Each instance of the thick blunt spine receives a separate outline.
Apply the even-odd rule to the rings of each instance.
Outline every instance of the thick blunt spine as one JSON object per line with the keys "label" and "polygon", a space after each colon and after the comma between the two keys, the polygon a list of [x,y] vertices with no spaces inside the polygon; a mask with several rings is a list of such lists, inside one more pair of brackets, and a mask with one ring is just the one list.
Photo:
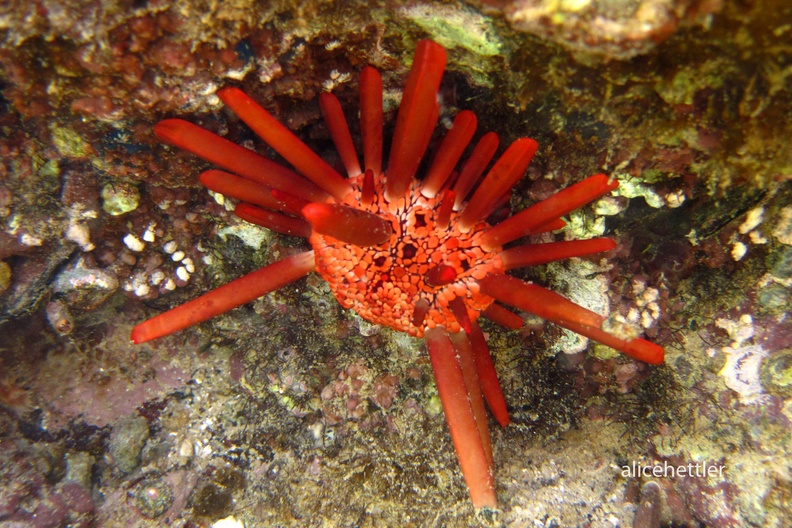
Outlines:
{"label": "thick blunt spine", "polygon": [[482,244],[489,249],[504,245],[512,241],[522,237],[574,210],[579,208],[617,188],[618,182],[609,180],[605,174],[597,174],[562,190],[550,197],[524,210],[489,229],[482,237]]}
{"label": "thick blunt spine", "polygon": [[593,238],[595,239],[564,241],[527,245],[507,249],[501,253],[501,257],[505,271],[518,268],[538,265],[573,257],[578,257],[606,251],[615,248],[616,244],[611,238]]}
{"label": "thick blunt spine", "polygon": [[312,234],[311,226],[303,220],[257,207],[255,205],[243,202],[236,206],[234,211],[235,215],[244,220],[282,234],[307,238]]}
{"label": "thick blunt spine", "polygon": [[390,239],[392,232],[391,224],[381,216],[343,205],[322,203],[313,203],[305,206],[302,211],[303,215],[310,224],[315,232],[333,237],[344,242],[361,247],[369,247],[383,244]]}
{"label": "thick blunt spine", "polygon": [[507,194],[515,183],[523,177],[528,166],[538,147],[538,143],[531,138],[520,138],[513,143],[503,154],[485,177],[463,210],[460,217],[460,229],[467,231],[477,223],[484,220],[492,211],[494,207],[503,196]]}
{"label": "thick blunt spine", "polygon": [[341,105],[336,97],[329,93],[322,93],[319,100],[320,108],[337,150],[345,167],[349,177],[355,177],[362,173],[355,147],[350,133],[348,124],[343,112]]}
{"label": "thick blunt spine", "polygon": [[238,175],[269,187],[289,192],[310,201],[323,201],[327,194],[297,173],[247,149],[189,122],[179,119],[168,119],[155,124],[154,131],[157,137],[165,142],[188,151],[212,163],[222,167]]}
{"label": "thick blunt spine", "polygon": [[605,320],[603,316],[579,306],[558,294],[534,284],[527,283],[507,275],[490,275],[479,281],[481,292],[494,298],[499,301],[530,313],[618,350],[636,359],[652,364],[659,364],[663,362],[664,352],[662,347],[640,338],[622,338],[609,333],[602,329]]}
{"label": "thick blunt spine", "polygon": [[471,405],[461,366],[452,342],[441,326],[426,331],[426,335],[429,353],[437,387],[451,435],[474,508],[497,508],[492,469],[488,460],[474,412]]}
{"label": "thick blunt spine", "polygon": [[468,110],[463,110],[457,115],[451,128],[444,138],[425,177],[421,192],[426,198],[434,198],[446,182],[451,174],[476,130],[477,119],[474,113]]}
{"label": "thick blunt spine", "polygon": [[[238,88],[229,87],[218,91],[218,95],[225,104],[260,137],[283,157],[302,174],[328,193],[337,199],[342,200],[351,190],[350,184],[326,162],[272,115]],[[288,189],[283,189],[289,192],[293,192]]]}
{"label": "thick blunt spine", "polygon": [[226,312],[282,287],[306,275],[315,269],[314,252],[308,251],[284,259],[239,278],[186,303],[154,317],[138,325],[133,329],[131,337],[135,344],[146,342],[184,329]]}
{"label": "thick blunt spine", "polygon": [[386,196],[389,200],[397,200],[405,194],[417,170],[428,144],[428,137],[435,128],[438,114],[437,95],[446,62],[446,50],[430,40],[422,40],[417,47],[412,68],[407,80],[397,118],[387,171]]}
{"label": "thick blunt spine", "polygon": [[453,187],[456,197],[454,208],[455,212],[461,210],[464,201],[470,192],[481,177],[487,166],[494,156],[499,144],[499,139],[497,134],[493,132],[489,132],[481,137],[470,156],[465,162],[462,167],[459,177]]}
{"label": "thick blunt spine", "polygon": [[363,143],[363,157],[366,170],[370,170],[378,177],[382,172],[383,122],[382,89],[382,81],[381,76],[375,68],[368,66],[360,73],[360,126]]}

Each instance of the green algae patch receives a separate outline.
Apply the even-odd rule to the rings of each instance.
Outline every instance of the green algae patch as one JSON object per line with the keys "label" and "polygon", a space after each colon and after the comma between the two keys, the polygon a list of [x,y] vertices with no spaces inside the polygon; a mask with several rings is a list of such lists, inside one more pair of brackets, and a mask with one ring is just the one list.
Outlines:
{"label": "green algae patch", "polygon": [[447,48],[462,47],[478,55],[489,56],[496,56],[501,52],[502,43],[489,19],[476,12],[453,5],[438,5],[426,4],[403,9],[403,14],[422,28],[439,44]]}
{"label": "green algae patch", "polygon": [[72,129],[68,127],[60,127],[55,124],[51,124],[50,129],[53,144],[60,154],[65,157],[74,158],[83,158],[88,156],[92,153],[92,149],[88,143],[84,141],[80,135]]}

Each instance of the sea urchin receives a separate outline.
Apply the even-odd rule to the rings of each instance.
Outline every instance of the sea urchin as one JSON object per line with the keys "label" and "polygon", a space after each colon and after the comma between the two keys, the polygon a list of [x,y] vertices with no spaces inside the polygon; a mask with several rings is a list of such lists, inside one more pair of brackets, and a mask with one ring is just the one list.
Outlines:
{"label": "sea urchin", "polygon": [[155,134],[164,141],[187,150],[231,172],[210,169],[199,177],[207,188],[242,201],[234,211],[240,218],[282,233],[307,237],[312,249],[264,267],[134,327],[131,340],[138,343],[165,336],[225,312],[317,271],[328,283],[340,303],[366,319],[426,339],[439,395],[474,507],[496,507],[491,446],[484,401],[503,427],[510,421],[486,340],[477,322],[480,315],[513,329],[522,326],[522,319],[496,301],[539,316],[649,363],[660,364],[664,349],[641,338],[609,333],[604,318],[542,287],[507,275],[507,270],[610,250],[616,245],[608,238],[502,247],[524,236],[564,227],[562,216],[615,189],[619,184],[601,173],[590,177],[492,226],[486,220],[507,203],[511,188],[523,175],[538,145],[530,138],[516,139],[486,172],[499,144],[495,133],[483,134],[464,163],[459,161],[475,133],[476,117],[471,111],[460,111],[439,146],[425,176],[415,178],[439,118],[437,94],[446,63],[446,50],[429,39],[420,42],[406,83],[386,167],[382,166],[383,134],[382,79],[375,69],[367,66],[360,75],[360,119],[364,166],[360,162],[339,101],[327,92],[320,97],[320,107],[348,175],[346,179],[240,89],[224,88],[217,95],[256,133],[295,168],[295,172],[184,120],[170,118],[155,125]]}

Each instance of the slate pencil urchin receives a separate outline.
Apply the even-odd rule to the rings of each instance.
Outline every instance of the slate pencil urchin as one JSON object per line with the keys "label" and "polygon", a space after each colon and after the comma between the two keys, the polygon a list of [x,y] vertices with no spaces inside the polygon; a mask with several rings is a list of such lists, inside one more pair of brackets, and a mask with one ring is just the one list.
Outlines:
{"label": "slate pencil urchin", "polygon": [[346,179],[239,88],[224,88],[217,94],[233,112],[297,170],[293,171],[182,119],[168,119],[155,125],[156,136],[229,171],[208,170],[199,179],[211,190],[241,200],[235,211],[240,218],[282,233],[306,237],[313,249],[282,259],[134,327],[131,339],[137,344],[176,332],[246,303],[316,271],[327,281],[339,302],[366,319],[427,340],[435,381],[474,508],[497,508],[491,444],[484,401],[502,427],[509,423],[507,408],[478,318],[482,316],[510,328],[519,328],[524,321],[502,303],[536,315],[649,363],[663,363],[664,350],[627,330],[616,335],[605,324],[605,318],[537,285],[507,275],[508,270],[611,250],[616,244],[608,238],[503,247],[527,235],[556,230],[566,225],[561,217],[616,189],[619,183],[602,174],[594,175],[492,226],[486,219],[507,204],[513,184],[520,180],[539,145],[531,138],[516,139],[490,167],[500,141],[493,132],[482,135],[466,160],[460,161],[476,130],[476,115],[466,110],[459,112],[424,174],[417,173],[439,119],[437,95],[446,62],[446,51],[435,42],[421,40],[403,93],[387,163],[383,164],[382,79],[375,69],[367,66],[360,74],[360,112],[363,153],[362,166],[339,101],[330,93],[321,94],[320,107],[347,173]]}

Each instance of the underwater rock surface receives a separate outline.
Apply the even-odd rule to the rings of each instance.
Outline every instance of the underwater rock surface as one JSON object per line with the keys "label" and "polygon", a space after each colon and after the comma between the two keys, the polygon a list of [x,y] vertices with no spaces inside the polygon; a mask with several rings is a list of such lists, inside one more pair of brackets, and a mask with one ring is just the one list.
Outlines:
{"label": "underwater rock surface", "polygon": [[[732,3],[682,1],[397,3],[371,8],[368,3],[281,2],[11,2],[0,7],[0,442],[0,523],[40,526],[345,526],[408,525],[659,526],[783,526],[791,495],[792,329],[788,305],[792,280],[792,123],[791,5],[781,0]],[[356,108],[358,73],[368,63],[383,73],[386,126],[392,126],[415,42],[428,36],[449,49],[448,73],[441,87],[443,123],[465,108],[476,111],[482,129],[498,131],[505,141],[529,135],[542,145],[510,205],[519,210],[600,170],[620,180],[618,192],[571,216],[559,239],[610,235],[619,241],[614,258],[576,260],[530,269],[523,275],[601,313],[641,326],[648,338],[666,347],[666,364],[652,368],[530,317],[518,332],[484,325],[514,423],[493,433],[500,512],[473,513],[444,421],[426,352],[418,341],[372,325],[341,309],[324,282],[314,276],[188,331],[137,347],[128,340],[132,325],[244,273],[298,251],[300,241],[246,224],[230,215],[230,199],[207,193],[196,180],[205,163],[156,141],[151,126],[167,116],[184,118],[270,156],[261,142],[224,109],[215,91],[229,85],[242,87],[331,163],[337,160],[316,99],[330,89],[347,109]]]}

